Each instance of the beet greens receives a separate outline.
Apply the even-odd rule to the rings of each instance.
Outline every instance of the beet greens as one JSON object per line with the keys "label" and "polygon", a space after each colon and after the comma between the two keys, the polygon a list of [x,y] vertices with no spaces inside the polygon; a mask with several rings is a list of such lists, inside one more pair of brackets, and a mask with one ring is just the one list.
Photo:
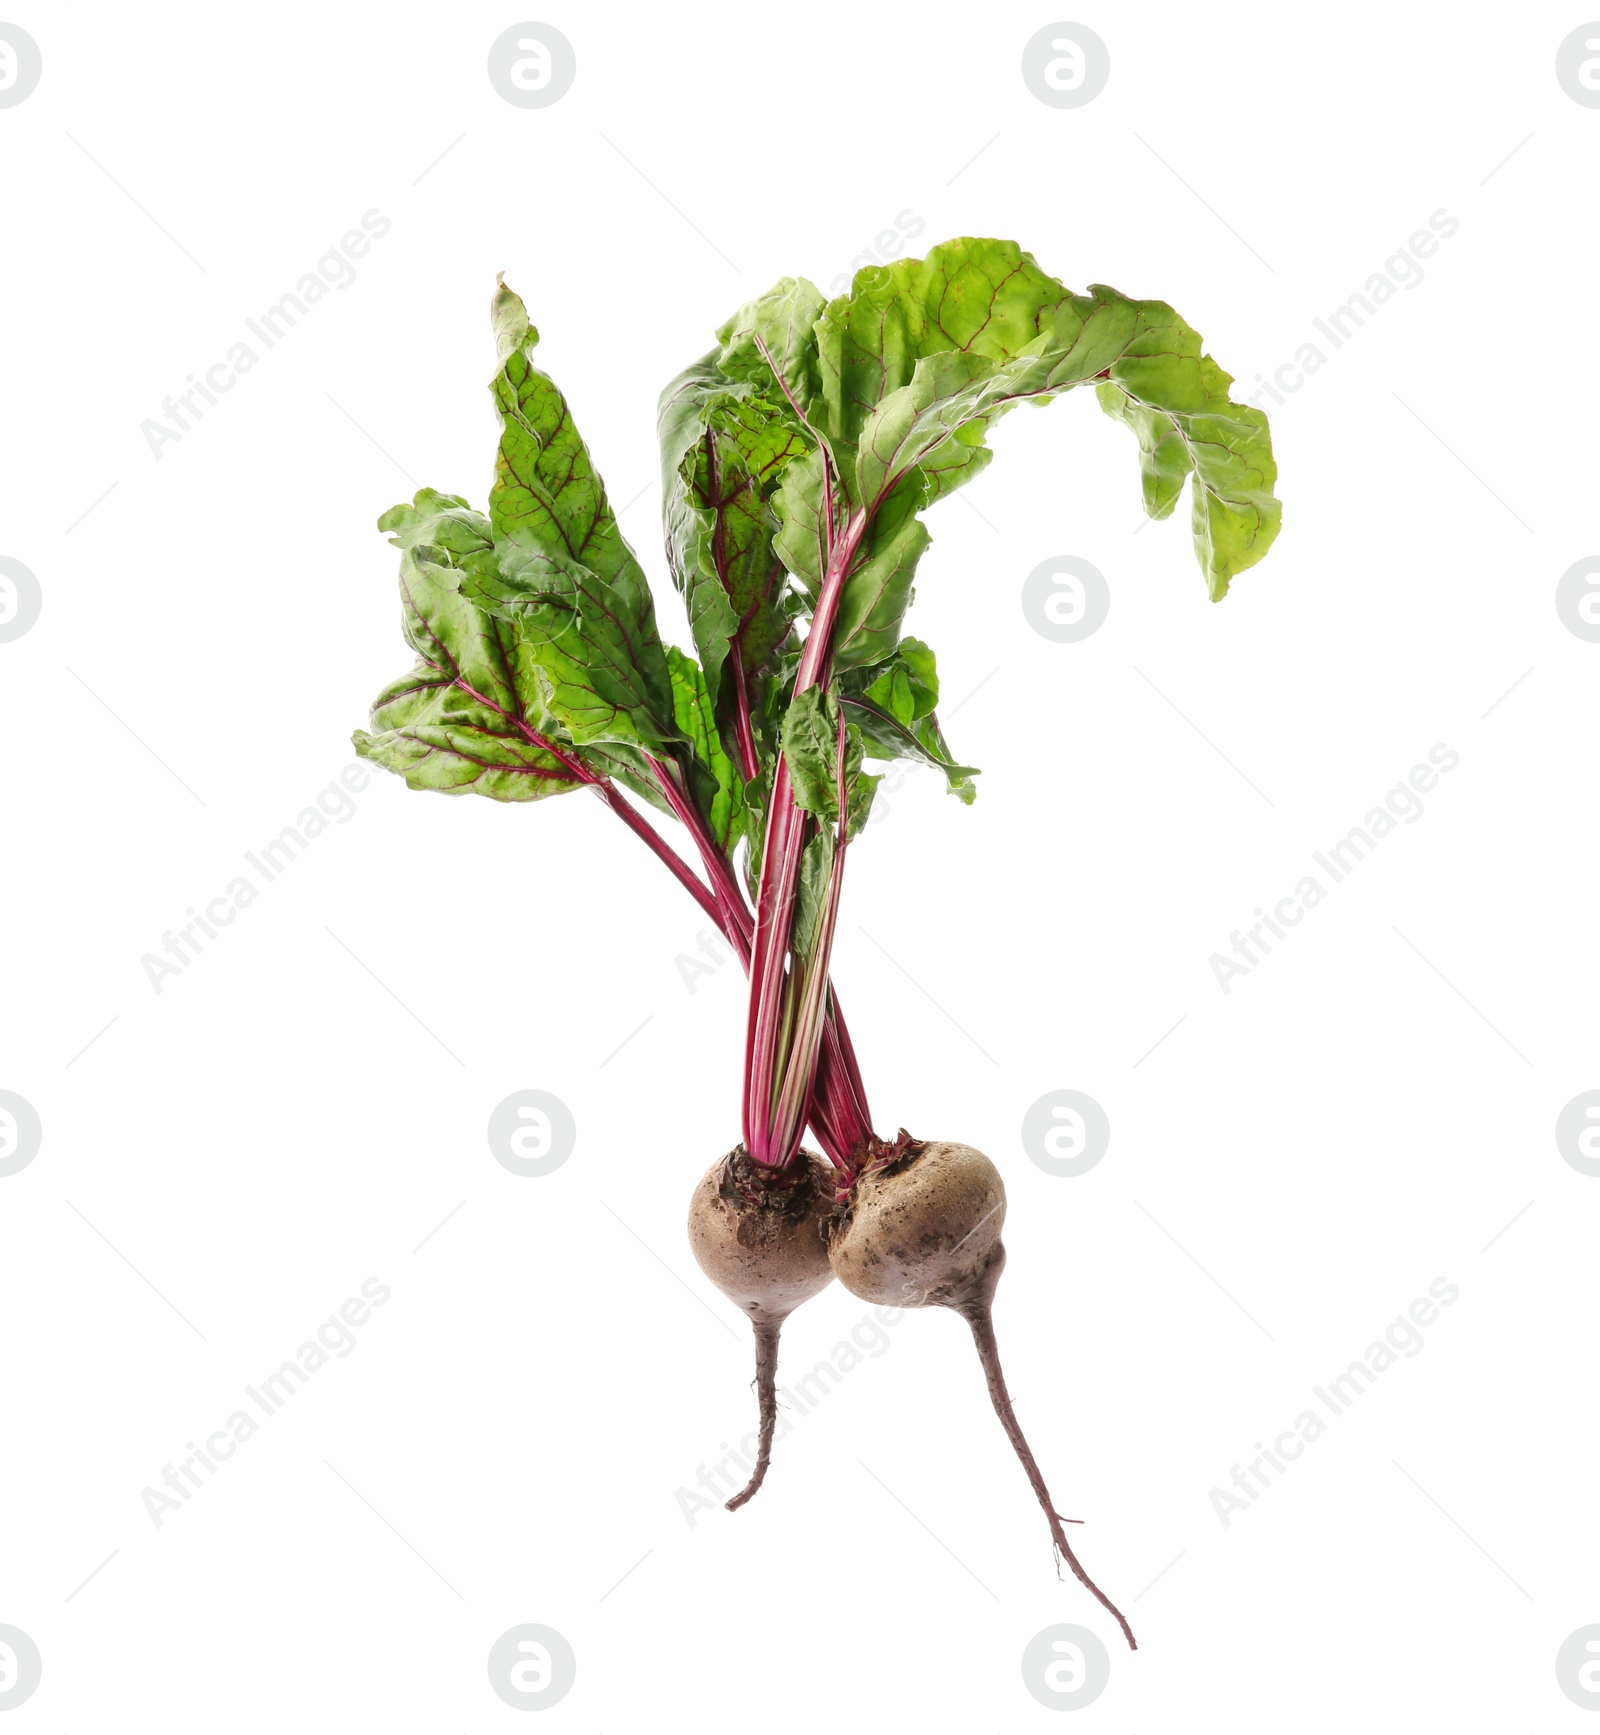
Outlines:
{"label": "beet greens", "polygon": [[[690,1214],[691,1242],[704,1271],[749,1314],[756,1331],[762,1424],[748,1497],[765,1476],[771,1446],[778,1330],[789,1312],[837,1275],[858,1295],[955,1308],[971,1325],[993,1401],[1072,1569],[1133,1636],[1075,1559],[1007,1397],[988,1310],[1003,1262],[1004,1185],[986,1156],[962,1144],[879,1138],[829,969],[846,858],[869,815],[879,776],[866,767],[906,758],[937,768],[960,801],[973,800],[975,768],[955,761],[937,718],[939,679],[933,651],[902,632],[933,506],[988,465],[987,431],[1019,403],[1043,404],[1081,385],[1137,437],[1145,511],[1167,518],[1189,480],[1194,551],[1213,601],[1272,545],[1280,518],[1266,417],[1229,399],[1231,382],[1172,308],[1097,285],[1076,295],[1010,241],[961,239],[856,276],[849,293],[829,301],[806,279],[785,279],[719,328],[716,346],[669,383],[658,404],[666,559],[687,613],[696,656],[661,641],[648,582],[625,539],[563,394],[533,360],[539,335],[503,281],[491,307],[500,364],[490,388],[502,428],[486,516],[462,498],[425,489],[378,521],[401,551],[402,626],[418,662],[380,694],[356,750],[419,788],[518,803],[587,787],[645,844],[724,934],[750,975],[739,1146],[707,1171]],[[663,816],[684,827],[687,857],[657,829]],[[808,1122],[833,1171],[800,1151]]]}

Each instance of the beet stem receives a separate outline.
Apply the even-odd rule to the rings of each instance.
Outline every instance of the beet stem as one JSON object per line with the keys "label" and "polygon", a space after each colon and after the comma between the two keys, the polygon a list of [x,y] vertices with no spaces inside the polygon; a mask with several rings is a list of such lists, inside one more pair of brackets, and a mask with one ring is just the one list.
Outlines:
{"label": "beet stem", "polygon": [[970,1326],[994,1408],[1047,1517],[1058,1554],[1064,1556],[1078,1580],[1118,1622],[1131,1650],[1139,1648],[1126,1618],[1090,1578],[1074,1554],[1035,1459],[1014,1412],[1002,1370],[989,1301],[975,1300],[957,1308]]}
{"label": "beet stem", "polygon": [[756,1384],[758,1393],[760,1426],[757,1463],[750,1480],[742,1491],[726,1502],[726,1509],[731,1512],[740,1508],[756,1494],[764,1482],[769,1466],[777,1413],[776,1382],[779,1337],[782,1323],[781,1319],[770,1322],[753,1321],[756,1346]]}

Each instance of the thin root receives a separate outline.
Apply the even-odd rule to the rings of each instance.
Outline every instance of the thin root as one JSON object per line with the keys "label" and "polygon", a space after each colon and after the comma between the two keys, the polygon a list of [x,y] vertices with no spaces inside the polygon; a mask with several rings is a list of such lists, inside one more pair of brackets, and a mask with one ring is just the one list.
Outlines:
{"label": "thin root", "polygon": [[749,1501],[763,1485],[769,1466],[777,1412],[775,1381],[782,1319],[770,1322],[753,1321],[756,1344],[756,1383],[758,1394],[760,1425],[757,1463],[750,1480],[743,1490],[725,1503],[728,1511],[735,1511]]}
{"label": "thin root", "polygon": [[1001,1256],[980,1294],[955,1307],[971,1328],[994,1408],[1029,1479],[1038,1500],[1048,1520],[1058,1560],[1064,1556],[1077,1579],[1117,1621],[1131,1649],[1137,1650],[1137,1643],[1127,1619],[1089,1577],[1072,1550],[1035,1459],[1015,1415],[1004,1378],[991,1316],[991,1301]]}

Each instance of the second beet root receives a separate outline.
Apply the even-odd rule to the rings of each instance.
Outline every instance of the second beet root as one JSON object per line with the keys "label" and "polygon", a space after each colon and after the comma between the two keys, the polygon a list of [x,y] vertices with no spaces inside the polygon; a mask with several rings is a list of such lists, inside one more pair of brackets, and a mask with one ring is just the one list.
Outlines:
{"label": "second beet root", "polygon": [[834,1217],[829,1252],[831,1268],[850,1292],[869,1302],[902,1307],[946,1306],[963,1316],[971,1329],[993,1405],[1049,1523],[1055,1548],[1082,1584],[1116,1618],[1131,1649],[1138,1648],[1127,1619],[1089,1577],[1075,1556],[1037,1463],[1017,1419],[1005,1383],[992,1321],[993,1298],[1006,1258],[1001,1236],[1006,1208],[1004,1184],[992,1161],[971,1146],[943,1141],[917,1142],[903,1133],[897,1144],[864,1168]]}

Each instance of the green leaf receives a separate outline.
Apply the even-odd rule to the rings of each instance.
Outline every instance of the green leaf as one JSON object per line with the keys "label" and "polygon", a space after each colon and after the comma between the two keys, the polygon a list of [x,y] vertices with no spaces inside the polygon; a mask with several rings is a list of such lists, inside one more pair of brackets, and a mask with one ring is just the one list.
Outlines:
{"label": "green leaf", "polygon": [[[975,448],[971,441],[952,440],[953,435],[971,430],[981,437],[989,406],[1004,396],[1018,364],[1000,366],[986,357],[953,351],[919,359],[909,383],[884,397],[864,422],[854,468],[853,501],[873,511],[897,483],[949,441],[952,461],[941,467],[947,493],[956,483],[950,472],[969,468]],[[1023,370],[1032,378],[1043,374],[1037,358],[1028,358],[1031,366]]]}
{"label": "green leaf", "polygon": [[492,544],[492,532],[484,515],[474,510],[465,498],[423,487],[417,492],[412,502],[403,502],[391,508],[377,520],[379,531],[393,532],[389,539],[396,547],[409,548],[422,543],[437,543],[449,549],[454,555],[465,555]]}
{"label": "green leaf", "polygon": [[[817,829],[802,851],[790,945],[795,957],[809,961],[816,953],[822,922],[827,911],[837,853],[835,827],[824,824]],[[849,797],[849,817],[847,841],[854,839],[867,823],[872,801],[881,777],[862,775],[853,782]]]}
{"label": "green leaf", "polygon": [[805,278],[784,278],[770,291],[740,309],[716,332],[721,346],[714,359],[719,372],[730,378],[754,382],[762,391],[782,400],[808,419],[821,391],[817,322],[827,303],[821,292]]}
{"label": "green leaf", "polygon": [[[1084,296],[1070,292],[1011,242],[966,238],[933,248],[925,260],[905,260],[857,274],[850,294],[830,303],[818,323],[821,398],[815,419],[829,431],[852,502],[869,513],[894,500],[916,470],[923,486],[922,508],[979,472],[988,458],[984,440],[992,423],[1021,401],[1043,402],[1072,387],[1097,380],[1101,405],[1131,426],[1140,441],[1146,508],[1159,517],[1170,511],[1185,477],[1194,474],[1193,525],[1196,550],[1212,599],[1223,596],[1233,575],[1260,559],[1276,536],[1281,513],[1272,491],[1276,473],[1265,415],[1229,400],[1230,377],[1203,353],[1199,336],[1164,303],[1136,301],[1100,284]],[[782,545],[786,558],[803,550],[797,537]]]}
{"label": "green leaf", "polygon": [[1139,442],[1144,503],[1150,517],[1163,518],[1171,512],[1186,475],[1193,474],[1191,522],[1196,552],[1213,601],[1224,597],[1234,576],[1263,558],[1280,529],[1281,508],[1272,491],[1277,475],[1267,419],[1260,410],[1230,401],[1232,378],[1201,350],[1201,338],[1162,302],[1138,303],[1144,327],[1110,369],[1110,379],[1096,388],[1102,409],[1131,428]]}
{"label": "green leaf", "polygon": [[859,554],[841,590],[834,634],[834,666],[841,671],[878,664],[892,654],[899,640],[902,620],[910,603],[917,564],[932,539],[918,514],[925,501],[922,478],[912,475],[894,492],[871,520]]}
{"label": "green leaf", "polygon": [[746,849],[744,868],[747,887],[754,900],[759,884],[771,792],[772,768],[769,762],[759,770],[757,776],[744,785],[744,830]]}
{"label": "green leaf", "polygon": [[710,694],[715,700],[729,646],[736,643],[747,684],[767,663],[792,630],[785,603],[786,571],[772,544],[777,521],[769,501],[787,465],[810,448],[795,418],[755,395],[748,384],[726,378],[708,355],[678,376],[662,395],[657,418],[663,461],[663,512],[669,566],[685,603]]}
{"label": "green leaf", "polygon": [[1280,523],[1267,419],[1228,397],[1232,382],[1173,309],[1098,285],[1073,294],[1011,241],[965,238],[857,275],[848,294],[828,302],[804,279],[785,279],[718,329],[719,345],[663,393],[660,416],[668,558],[687,604],[701,666],[662,647],[647,586],[560,390],[534,362],[539,338],[521,302],[502,282],[491,309],[500,364],[491,388],[502,430],[487,518],[461,497],[426,489],[379,521],[402,551],[407,633],[422,661],[381,696],[362,750],[422,787],[480,789],[501,799],[526,799],[572,785],[553,746],[657,800],[645,756],[671,756],[725,845],[744,831],[758,860],[765,785],[740,786],[715,723],[727,658],[738,656],[759,741],[780,741],[802,801],[826,825],[834,808],[838,698],[813,691],[790,706],[795,616],[818,599],[830,521],[837,536],[854,512],[860,534],[834,623],[833,664],[850,706],[851,824],[872,798],[860,755],[921,757],[968,800],[974,768],[956,765],[940,732],[932,652],[900,635],[927,535],[922,513],[989,463],[988,429],[1013,407],[1093,382],[1103,408],[1136,435],[1146,511],[1166,518],[1190,478],[1194,547],[1213,599],[1268,550]]}
{"label": "green leaf", "polygon": [[935,767],[944,775],[948,791],[969,806],[977,793],[972,781],[979,773],[978,768],[957,763],[949,751],[936,717],[930,714],[908,725],[867,695],[847,696],[843,701],[862,737],[867,758],[888,761],[905,759]]}
{"label": "green leaf", "polygon": [[539,338],[520,299],[501,281],[491,311],[501,366],[490,386],[502,427],[489,515],[497,546],[496,571],[478,563],[468,576],[467,592],[486,608],[518,623],[528,644],[535,646],[553,711],[580,744],[607,741],[655,751],[676,739],[671,688],[647,581],[619,527],[563,394],[532,360]]}
{"label": "green leaf", "polygon": [[877,789],[883,778],[883,774],[869,774],[863,771],[853,779],[848,792],[848,808],[847,841],[853,841],[866,826]]}
{"label": "green leaf", "polygon": [[823,425],[833,438],[853,447],[860,444],[866,422],[884,398],[911,383],[918,361],[938,353],[961,352],[996,363],[1021,353],[1039,334],[1042,318],[1067,292],[1012,241],[962,238],[934,247],[923,260],[906,259],[858,272],[847,295],[830,302],[817,324]]}
{"label": "green leaf", "polygon": [[780,523],[773,547],[788,571],[796,577],[808,603],[814,606],[821,588],[827,528],[826,499],[826,470],[823,450],[819,447],[789,463],[772,500]]}
{"label": "green leaf", "polygon": [[903,726],[913,721],[914,703],[909,676],[906,669],[897,658],[892,660],[867,690],[875,702],[891,713]]}
{"label": "green leaf", "polygon": [[535,666],[513,626],[490,618],[458,594],[460,572],[441,545],[418,542],[403,552],[400,583],[405,637],[419,656],[414,670],[390,683],[372,705],[372,732],[358,731],[354,738],[357,754],[402,776],[410,787],[454,793],[474,792],[502,801],[536,801],[578,786],[582,780],[549,748],[553,725],[544,706]]}
{"label": "green leaf", "polygon": [[488,511],[496,540],[518,534],[537,547],[579,563],[630,596],[649,591],[636,559],[621,533],[604,488],[562,393],[532,359],[539,339],[521,300],[501,280],[490,311],[501,365],[489,387],[502,427]]}
{"label": "green leaf", "polygon": [[[782,747],[797,805],[830,826],[838,822],[838,739],[840,712],[838,697],[830,691],[814,686],[793,698],[783,722]],[[846,727],[844,771],[848,802],[850,790],[861,771],[862,745],[858,731]]]}
{"label": "green leaf", "polygon": [[378,732],[355,731],[351,739],[357,755],[403,777],[409,788],[454,794],[475,793],[506,802],[539,800],[579,786],[578,781],[550,755],[530,747],[515,734],[498,727],[499,720],[488,713],[456,705],[445,699],[413,711],[403,725],[379,728]]}
{"label": "green leaf", "polygon": [[1112,368],[1145,328],[1141,307],[1103,286],[1094,286],[1089,296],[1075,296],[1058,284],[1059,298],[1037,309],[1038,331],[1018,351],[1004,355],[936,351],[918,361],[908,384],[884,396],[864,422],[855,469],[855,499],[870,506],[916,467],[927,482],[929,504],[976,474],[988,459],[983,442],[992,424],[1022,401],[1041,403]]}
{"label": "green leaf", "polygon": [[[903,723],[909,723],[930,715],[937,706],[940,688],[934,653],[926,643],[916,638],[905,638],[900,641],[894,657],[866,690],[867,696],[884,705]],[[887,703],[880,687],[887,678],[895,700],[893,704]]]}
{"label": "green leaf", "polygon": [[738,617],[715,560],[716,516],[707,504],[707,490],[695,485],[705,466],[700,449],[706,437],[708,419],[717,407],[749,394],[750,386],[726,379],[707,356],[692,364],[665,387],[658,402],[658,440],[661,452],[663,529],[669,568],[684,603],[708,687],[715,698],[729,646],[738,629]]}
{"label": "green leaf", "polygon": [[564,554],[545,549],[521,531],[497,546],[495,564],[477,563],[461,573],[462,594],[490,615],[516,624],[521,644],[540,671],[549,709],[578,745],[611,741],[659,754],[681,738],[675,719],[672,682],[647,586],[624,575],[613,583]]}
{"label": "green leaf", "polygon": [[694,660],[675,647],[667,647],[666,654],[673,690],[676,725],[693,751],[680,757],[680,763],[687,762],[691,796],[719,846],[727,853],[745,832],[745,799],[743,782],[724,748],[716,724],[713,700],[701,670]]}
{"label": "green leaf", "polygon": [[880,760],[906,759],[936,767],[945,775],[948,790],[969,805],[976,793],[972,781],[978,769],[957,763],[949,751],[936,715],[940,686],[934,654],[922,640],[903,638],[890,660],[871,669],[851,673],[841,680],[842,698],[862,736],[867,757]]}
{"label": "green leaf", "polygon": [[796,894],[795,913],[790,938],[791,951],[800,958],[808,959],[814,954],[832,877],[836,846],[835,835],[831,828],[824,826],[808,841],[802,853]]}

